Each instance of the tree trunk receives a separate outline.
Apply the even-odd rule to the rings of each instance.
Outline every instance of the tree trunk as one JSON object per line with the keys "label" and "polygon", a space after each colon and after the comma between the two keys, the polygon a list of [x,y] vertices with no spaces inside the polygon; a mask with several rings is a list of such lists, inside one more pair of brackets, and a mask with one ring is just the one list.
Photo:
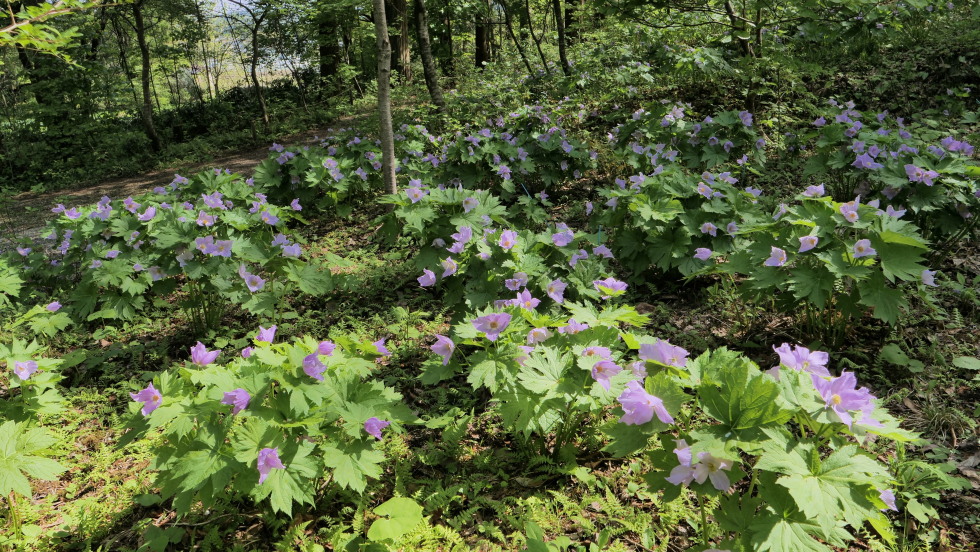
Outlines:
{"label": "tree trunk", "polygon": [[429,34],[429,25],[424,0],[414,0],[415,18],[419,52],[422,62],[426,84],[433,102],[441,113],[445,113],[445,102],[438,81],[438,72],[431,51],[431,46]]}
{"label": "tree trunk", "polygon": [[580,36],[579,32],[578,13],[584,6],[583,0],[566,0],[565,11],[565,16],[566,36],[569,44],[577,42]]}
{"label": "tree trunk", "polygon": [[509,8],[506,2],[502,2],[501,6],[504,12],[505,18],[505,24],[509,34],[515,45],[521,58],[521,59],[528,71],[528,76],[533,78],[533,69],[528,59],[521,42],[515,33]]}
{"label": "tree trunk", "polygon": [[382,174],[385,188],[390,194],[398,193],[395,178],[395,160],[392,118],[390,97],[391,45],[388,34],[385,10],[385,0],[373,0],[374,12],[373,16],[377,38],[378,62],[378,103],[380,134],[382,153]]}
{"label": "tree trunk", "polygon": [[317,18],[317,30],[319,73],[320,79],[324,81],[333,77],[337,74],[339,68],[340,54],[340,49],[336,30],[338,26],[335,16],[331,13],[320,13]]}
{"label": "tree trunk", "polygon": [[132,5],[137,42],[141,55],[142,120],[145,131],[151,143],[151,147],[154,152],[159,152],[162,148],[162,144],[153,122],[153,112],[151,92],[151,71],[149,47],[146,38],[146,31],[142,12],[143,2],[139,1]]}
{"label": "tree trunk", "polygon": [[254,25],[251,30],[252,53],[250,67],[250,74],[258,101],[265,130],[270,131],[270,119],[267,106],[262,89],[257,76],[257,68],[259,53],[259,38],[258,31],[265,16],[265,12],[260,17],[254,20]]}
{"label": "tree trunk", "polygon": [[475,66],[482,71],[484,64],[490,61],[490,34],[484,13],[478,13],[475,17]]}
{"label": "tree trunk", "polygon": [[527,28],[535,45],[545,71],[550,75],[550,68],[546,58],[541,47],[541,41],[534,32],[533,27],[533,18],[532,20],[529,4],[529,0],[524,0],[524,15],[526,18]]}
{"label": "tree trunk", "polygon": [[567,78],[571,76],[571,71],[567,56],[564,17],[561,0],[553,0],[552,2],[558,37],[558,46],[560,62],[564,74]]}

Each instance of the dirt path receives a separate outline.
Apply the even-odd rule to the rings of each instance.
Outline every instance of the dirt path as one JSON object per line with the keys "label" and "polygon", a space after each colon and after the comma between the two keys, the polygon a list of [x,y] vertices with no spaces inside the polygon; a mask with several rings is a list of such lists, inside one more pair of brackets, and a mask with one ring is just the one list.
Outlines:
{"label": "dirt path", "polygon": [[[68,189],[38,194],[27,192],[17,195],[5,202],[0,201],[0,241],[21,236],[35,237],[46,222],[56,216],[49,210],[60,202],[69,207],[93,204],[105,195],[114,198],[122,198],[147,192],[158,186],[166,185],[172,181],[176,172],[185,176],[215,168],[226,169],[251,177],[254,167],[268,156],[268,146],[222,153],[209,162],[174,165],[135,176],[108,180],[101,183],[74,189]],[[316,136],[327,134],[325,129],[314,129],[280,138],[273,141],[290,146],[313,145]]]}

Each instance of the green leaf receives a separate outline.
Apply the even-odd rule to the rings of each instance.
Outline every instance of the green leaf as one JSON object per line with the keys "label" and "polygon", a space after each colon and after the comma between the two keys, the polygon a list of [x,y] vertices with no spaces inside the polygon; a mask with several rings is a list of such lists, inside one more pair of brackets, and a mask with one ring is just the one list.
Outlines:
{"label": "green leaf", "polygon": [[342,449],[329,446],[321,448],[324,465],[333,469],[334,480],[342,486],[349,488],[359,493],[363,492],[366,487],[368,477],[377,478],[381,475],[380,463],[385,459],[382,452],[374,450],[372,444],[360,443],[347,445]]}
{"label": "green leaf", "polygon": [[372,524],[367,533],[368,538],[374,541],[397,541],[423,521],[423,508],[410,498],[397,497],[389,500],[376,508],[373,513],[388,519],[379,519]]}
{"label": "green leaf", "polygon": [[830,548],[820,543],[808,534],[804,524],[786,519],[782,519],[775,516],[767,516],[754,523],[751,527],[751,540],[754,550],[758,552],[765,552],[769,551],[778,552],[792,551],[797,552],[831,552]]}
{"label": "green leaf", "polygon": [[980,370],[980,359],[974,357],[962,356],[953,359],[952,364],[960,368],[971,370]]}
{"label": "green leaf", "polygon": [[777,400],[779,393],[779,387],[771,378],[764,376],[754,364],[741,357],[739,363],[720,366],[702,366],[702,370],[713,369],[712,380],[718,382],[720,386],[704,385],[700,387],[699,392],[706,413],[725,424],[732,431],[737,431],[784,423],[792,416],[792,412],[782,408]]}
{"label": "green leaf", "polygon": [[859,303],[874,308],[873,316],[894,326],[902,310],[908,308],[908,303],[902,291],[888,286],[883,276],[874,273],[871,278],[858,282],[858,288],[861,294]]}

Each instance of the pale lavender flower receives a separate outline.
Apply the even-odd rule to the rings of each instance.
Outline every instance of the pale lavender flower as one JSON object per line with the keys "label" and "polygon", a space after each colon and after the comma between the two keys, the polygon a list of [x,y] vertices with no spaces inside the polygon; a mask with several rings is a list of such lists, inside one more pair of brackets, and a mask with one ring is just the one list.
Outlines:
{"label": "pale lavender flower", "polygon": [[607,246],[603,245],[595,246],[592,251],[593,255],[598,256],[609,259],[613,259],[614,257],[612,252]]}
{"label": "pale lavender flower", "polygon": [[675,440],[677,447],[674,451],[680,463],[665,480],[675,485],[687,485],[696,480],[700,485],[708,479],[718,491],[726,491],[731,485],[730,479],[724,470],[729,470],[732,466],[732,461],[718,458],[707,452],[701,452],[697,454],[697,461],[695,461],[691,451],[685,440]]}
{"label": "pale lavender flower", "polygon": [[244,388],[239,388],[232,391],[224,393],[220,404],[233,405],[232,415],[236,415],[243,410],[247,408],[251,398],[250,394]]}
{"label": "pale lavender flower", "polygon": [[417,280],[421,287],[428,287],[434,285],[436,280],[434,272],[428,269],[423,269],[423,275],[417,278]]}
{"label": "pale lavender flower", "polygon": [[523,272],[519,272],[514,274],[514,278],[509,279],[505,280],[505,287],[512,291],[517,291],[523,287],[527,286],[528,279],[528,275]]}
{"label": "pale lavender flower", "polygon": [[26,380],[39,370],[36,361],[30,360],[26,360],[28,361],[14,362],[14,367],[12,371],[22,380]]}
{"label": "pale lavender flower", "polygon": [[654,344],[641,344],[638,353],[639,358],[646,361],[654,361],[666,365],[681,368],[685,367],[690,352],[681,347],[670,344],[668,340],[662,340],[658,339]]}
{"label": "pale lavender flower", "polygon": [[921,274],[921,279],[923,284],[927,286],[934,287],[938,287],[938,284],[936,284],[935,279],[936,271],[924,269]]}
{"label": "pale lavender flower", "polygon": [[787,253],[782,249],[772,246],[771,249],[771,256],[764,262],[764,266],[777,267],[783,266],[787,260]]}
{"label": "pale lavender flower", "polygon": [[603,360],[597,361],[594,365],[591,372],[592,378],[601,386],[606,390],[610,390],[610,378],[622,372],[622,367],[621,367],[610,360]]}
{"label": "pale lavender flower", "polygon": [[516,231],[510,230],[504,230],[501,234],[498,244],[502,249],[507,250],[511,249],[516,245],[517,235]]}
{"label": "pale lavender flower", "polygon": [[600,346],[590,346],[583,349],[582,356],[587,357],[598,357],[607,360],[611,358],[612,352],[608,347]]}
{"label": "pale lavender flower", "polygon": [[713,253],[711,249],[705,248],[697,248],[693,257],[699,260],[706,261],[710,258]]}
{"label": "pale lavender flower", "polygon": [[455,344],[450,338],[440,335],[436,335],[436,343],[430,346],[430,349],[437,354],[443,357],[443,366],[447,365],[455,349]]}
{"label": "pale lavender flower", "polygon": [[377,417],[370,417],[364,424],[364,428],[367,433],[373,436],[378,440],[382,440],[382,430],[389,426],[391,422],[378,419]]}
{"label": "pale lavender flower", "polygon": [[540,304],[540,300],[532,296],[528,289],[524,289],[523,291],[517,294],[514,304],[526,310],[532,310]]}
{"label": "pale lavender flower", "polygon": [[448,257],[440,262],[444,270],[441,277],[445,278],[456,273],[458,266],[457,262],[450,257]]}
{"label": "pale lavender flower", "polygon": [[633,380],[628,383],[626,388],[617,399],[624,411],[624,416],[619,420],[626,425],[641,425],[650,421],[655,414],[660,421],[666,424],[673,424],[674,420],[665,407],[661,399],[646,392],[639,381]]}
{"label": "pale lavender flower", "polygon": [[574,318],[570,318],[567,325],[557,328],[558,333],[569,335],[573,335],[581,332],[588,329],[589,325],[585,323],[577,322]]}
{"label": "pale lavender flower", "polygon": [[274,339],[277,328],[277,326],[273,325],[268,328],[264,328],[260,324],[258,333],[255,339],[258,342],[262,342],[271,343]]}
{"label": "pale lavender flower", "polygon": [[413,204],[418,202],[428,194],[428,191],[423,190],[419,188],[412,187],[406,190],[406,194]]}
{"label": "pale lavender flower", "polygon": [[526,340],[529,345],[535,345],[541,343],[545,341],[553,335],[548,329],[544,327],[532,329],[528,334]]}
{"label": "pale lavender flower", "polygon": [[260,474],[259,481],[260,485],[266,480],[272,469],[286,469],[281,461],[278,454],[278,448],[264,448],[258,452],[257,468]]}
{"label": "pale lavender flower", "polygon": [[336,348],[336,346],[332,341],[326,340],[318,343],[317,352],[319,355],[328,356],[332,356]]}
{"label": "pale lavender flower", "polygon": [[[820,351],[812,351],[807,348],[799,346],[791,346],[787,343],[784,343],[778,347],[773,346],[773,350],[778,354],[780,361],[780,365],[795,370],[828,377],[831,375],[827,367],[829,361],[829,357],[828,353]],[[778,378],[779,366],[775,366],[768,372]]]}
{"label": "pale lavender flower", "polygon": [[606,279],[593,281],[593,284],[597,291],[599,291],[603,299],[607,299],[611,297],[620,295],[625,292],[628,286],[625,282],[619,281],[611,277],[607,277]]}
{"label": "pale lavender flower", "polygon": [[150,206],[141,214],[137,216],[138,220],[143,222],[147,222],[151,220],[155,217],[156,213],[156,207]]}
{"label": "pale lavender flower", "polygon": [[807,235],[799,238],[800,244],[799,253],[805,252],[815,248],[819,241],[819,237]]}
{"label": "pale lavender flower", "polygon": [[853,255],[854,259],[868,256],[872,256],[877,254],[876,250],[872,248],[871,243],[869,239],[863,239],[857,241],[853,247]]}
{"label": "pale lavender flower", "polygon": [[494,342],[499,336],[508,326],[512,317],[509,313],[493,313],[470,320],[476,330],[485,334],[487,339]]}
{"label": "pale lavender flower", "polygon": [[208,351],[204,345],[199,340],[195,346],[190,349],[192,363],[201,366],[206,366],[214,362],[217,357],[220,353],[220,350]]}
{"label": "pale lavender flower", "polygon": [[823,184],[822,184],[808,186],[802,195],[806,197],[820,197],[825,195],[825,188]]}
{"label": "pale lavender flower", "polygon": [[464,209],[464,212],[468,213],[479,205],[479,201],[475,198],[471,197],[467,197],[462,201],[462,205]]}
{"label": "pale lavender flower", "polygon": [[547,286],[547,295],[559,304],[563,303],[564,299],[563,294],[567,286],[568,285],[560,280],[556,279]]}
{"label": "pale lavender flower", "polygon": [[392,356],[390,352],[385,345],[386,338],[382,338],[372,343],[372,344],[376,349],[379,355],[383,358]]}
{"label": "pale lavender flower", "polygon": [[149,415],[162,404],[162,394],[157,390],[156,390],[151,381],[146,388],[136,393],[130,393],[132,400],[144,403],[141,412],[145,417]]}
{"label": "pale lavender flower", "polygon": [[44,308],[50,312],[56,312],[62,307],[61,303],[57,301],[54,301],[50,303]]}
{"label": "pale lavender flower", "polygon": [[290,207],[295,211],[302,211],[302,207],[300,203],[298,198],[294,198],[290,204]]}
{"label": "pale lavender flower", "polygon": [[879,497],[886,506],[886,508],[881,511],[889,510],[896,511],[897,513],[898,509],[896,503],[896,497],[893,491],[889,489],[880,490]]}
{"label": "pale lavender flower", "polygon": [[260,219],[267,224],[275,226],[279,222],[279,218],[275,215],[263,209],[260,214]]}
{"label": "pale lavender flower", "polygon": [[705,223],[701,225],[700,229],[702,233],[711,235],[714,238],[717,234],[717,227],[713,223],[709,222],[705,222]]}
{"label": "pale lavender flower", "polygon": [[251,357],[251,356],[254,351],[254,347],[249,346],[244,348],[243,348],[240,353],[240,354],[243,359],[247,359]]}
{"label": "pale lavender flower", "polygon": [[304,357],[303,364],[303,370],[305,374],[319,381],[324,381],[323,373],[327,368],[325,364],[319,360],[317,353],[313,353]]}
{"label": "pale lavender flower", "polygon": [[833,411],[842,422],[850,428],[854,422],[852,411],[862,412],[862,417],[873,408],[873,397],[866,387],[857,388],[857,380],[853,373],[843,371],[840,377],[828,379],[815,374],[811,376],[814,386],[823,399],[827,408]]}

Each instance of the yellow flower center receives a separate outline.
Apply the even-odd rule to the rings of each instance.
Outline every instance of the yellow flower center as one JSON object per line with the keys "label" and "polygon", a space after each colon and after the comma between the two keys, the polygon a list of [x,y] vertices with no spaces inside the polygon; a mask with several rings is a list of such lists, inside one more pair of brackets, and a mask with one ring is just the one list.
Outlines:
{"label": "yellow flower center", "polygon": [[831,398],[831,402],[835,405],[839,405],[842,403],[842,399],[839,394],[834,394]]}

